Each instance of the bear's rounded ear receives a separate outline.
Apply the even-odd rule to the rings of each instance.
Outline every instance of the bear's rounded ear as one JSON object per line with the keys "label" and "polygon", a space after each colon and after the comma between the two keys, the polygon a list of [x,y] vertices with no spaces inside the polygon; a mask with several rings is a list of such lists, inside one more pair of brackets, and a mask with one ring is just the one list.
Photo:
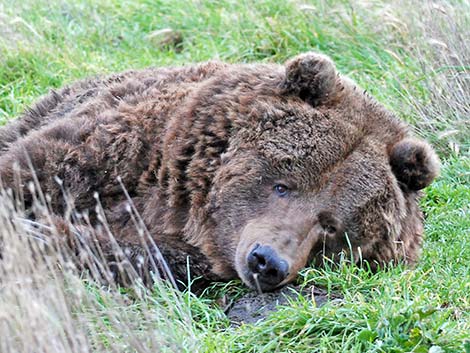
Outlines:
{"label": "bear's rounded ear", "polygon": [[327,56],[313,52],[309,52],[297,56],[286,62],[286,76],[282,86],[285,93],[296,95],[310,104],[315,106],[328,99],[329,96],[333,94],[336,88],[337,74],[334,63]]}
{"label": "bear's rounded ear", "polygon": [[421,140],[413,138],[405,138],[397,143],[391,148],[389,156],[391,168],[397,179],[408,191],[418,191],[429,185],[439,173],[440,166],[439,159],[429,144]]}
{"label": "bear's rounded ear", "polygon": [[334,215],[332,211],[326,210],[322,210],[324,211],[319,212],[317,218],[318,216],[318,222],[321,227],[327,234],[332,235],[338,235],[343,233],[344,232],[344,228],[342,222]]}

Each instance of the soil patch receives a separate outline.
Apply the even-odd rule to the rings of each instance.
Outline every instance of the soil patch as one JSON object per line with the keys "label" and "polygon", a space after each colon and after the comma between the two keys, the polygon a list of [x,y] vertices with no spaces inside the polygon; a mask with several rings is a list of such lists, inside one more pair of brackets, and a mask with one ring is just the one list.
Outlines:
{"label": "soil patch", "polygon": [[301,289],[299,286],[287,286],[277,291],[266,293],[261,293],[251,292],[233,302],[226,311],[226,313],[232,324],[236,326],[243,324],[252,324],[264,319],[271,313],[278,310],[279,306],[288,305],[289,299],[294,299],[298,297],[299,293],[310,300],[314,300],[317,306],[321,306],[329,301],[341,298],[337,295],[328,294],[324,289],[313,287],[314,286]]}

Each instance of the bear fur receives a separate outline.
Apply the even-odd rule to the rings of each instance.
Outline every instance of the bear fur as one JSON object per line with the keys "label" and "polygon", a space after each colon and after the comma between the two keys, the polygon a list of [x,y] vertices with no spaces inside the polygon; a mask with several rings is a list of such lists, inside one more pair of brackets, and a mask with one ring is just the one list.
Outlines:
{"label": "bear fur", "polygon": [[[402,261],[411,264],[417,261],[423,233],[422,215],[418,206],[419,192],[437,176],[439,165],[436,155],[428,144],[411,136],[408,126],[348,79],[339,75],[329,57],[310,52],[296,56],[284,65],[266,64],[230,64],[214,61],[191,66],[168,68],[152,68],[79,82],[43,97],[36,105],[0,129],[0,177],[3,187],[13,189],[35,219],[30,181],[35,181],[47,196],[57,229],[66,237],[87,234],[113,257],[109,238],[103,234],[102,220],[96,208],[98,195],[110,231],[131,260],[143,252],[142,235],[137,231],[130,207],[135,208],[152,241],[156,243],[176,279],[186,283],[188,267],[192,275],[208,281],[240,278],[250,287],[269,290],[292,281],[300,270],[310,263],[321,265],[326,257],[338,261],[341,252],[359,262],[367,261],[371,267]],[[273,262],[282,267],[283,276],[258,280],[258,271]],[[74,224],[69,205],[72,201],[75,215],[87,214],[88,224],[78,224],[72,233],[68,224]],[[255,251],[262,248],[270,253],[262,256]]]}

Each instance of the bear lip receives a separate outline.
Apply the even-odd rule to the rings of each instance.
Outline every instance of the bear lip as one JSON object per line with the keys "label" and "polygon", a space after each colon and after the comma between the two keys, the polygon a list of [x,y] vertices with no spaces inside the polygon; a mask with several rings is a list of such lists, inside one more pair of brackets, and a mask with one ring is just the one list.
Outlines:
{"label": "bear lip", "polygon": [[255,278],[257,274],[248,269],[248,266],[246,265],[243,272],[243,276],[239,276],[245,284],[249,287],[255,290],[262,292],[273,291],[278,288],[282,287],[287,283],[286,279],[289,278],[290,272],[287,273],[286,278],[280,282],[275,284],[264,281],[261,277]]}
{"label": "bear lip", "polygon": [[248,276],[249,280],[249,283],[247,283],[248,286],[260,292],[264,292],[273,291],[278,288],[283,286],[284,285],[283,281],[279,283],[275,284],[272,284],[262,280],[261,278],[255,279],[255,273],[250,272]]}

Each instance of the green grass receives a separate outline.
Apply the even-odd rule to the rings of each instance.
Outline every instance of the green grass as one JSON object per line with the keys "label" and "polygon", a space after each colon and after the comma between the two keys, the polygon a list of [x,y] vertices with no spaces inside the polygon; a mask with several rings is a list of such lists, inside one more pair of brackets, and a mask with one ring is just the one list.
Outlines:
{"label": "green grass", "polygon": [[[152,293],[117,293],[76,278],[64,288],[73,288],[78,294],[64,300],[71,312],[71,319],[49,308],[48,296],[38,295],[46,313],[42,330],[48,352],[78,351],[79,342],[85,351],[288,352],[470,352],[470,82],[468,78],[470,69],[470,7],[467,2],[455,0],[438,5],[419,1],[358,1],[325,0],[305,1],[174,1],[126,0],[24,1],[0,0],[0,123],[14,118],[36,99],[50,89],[87,76],[149,66],[177,65],[217,58],[231,62],[273,61],[281,62],[298,53],[309,50],[320,51],[334,58],[340,71],[350,76],[385,105],[416,127],[415,131],[435,144],[443,161],[442,176],[426,190],[422,205],[426,215],[426,238],[421,263],[414,269],[399,267],[373,274],[345,263],[338,268],[306,269],[299,278],[300,283],[322,286],[345,297],[343,302],[332,302],[320,308],[301,296],[261,323],[232,328],[215,302],[216,293],[239,293],[244,290],[238,282],[217,286],[201,297],[157,287]],[[158,46],[149,34],[164,27],[179,31],[184,39],[176,48]],[[38,336],[21,334],[13,347],[0,342],[0,351],[26,351]],[[0,300],[1,309],[21,302],[4,295]],[[38,288],[25,287],[24,297],[34,301]],[[11,318],[20,328],[31,327],[12,314]],[[53,342],[72,342],[60,349]],[[10,331],[0,324],[3,338]],[[66,340],[67,335],[78,338]]]}

